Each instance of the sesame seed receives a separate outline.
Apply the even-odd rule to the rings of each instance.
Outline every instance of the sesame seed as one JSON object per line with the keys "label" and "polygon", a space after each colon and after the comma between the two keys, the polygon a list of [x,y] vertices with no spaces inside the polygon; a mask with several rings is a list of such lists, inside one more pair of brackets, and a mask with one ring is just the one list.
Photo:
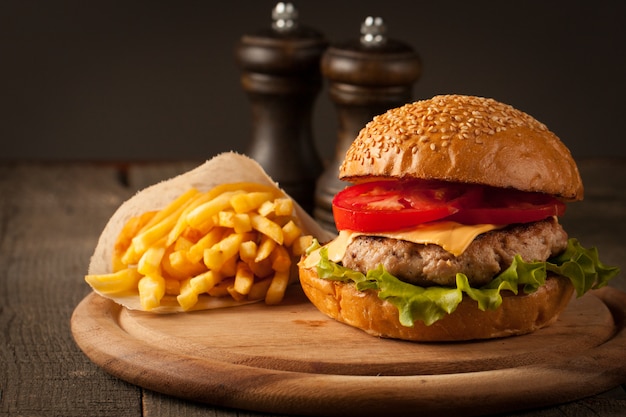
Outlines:
{"label": "sesame seed", "polygon": [[414,154],[419,153],[420,147],[412,145],[417,141],[428,145],[428,149],[435,151],[439,145],[443,148],[453,145],[456,140],[471,140],[478,144],[490,141],[492,136],[511,128],[525,127],[539,132],[546,131],[547,127],[527,114],[510,106],[488,98],[457,95],[436,96],[429,100],[416,101],[376,116],[366,125],[347,152],[344,164],[351,162],[363,164],[372,163],[390,153],[399,153],[409,150]]}

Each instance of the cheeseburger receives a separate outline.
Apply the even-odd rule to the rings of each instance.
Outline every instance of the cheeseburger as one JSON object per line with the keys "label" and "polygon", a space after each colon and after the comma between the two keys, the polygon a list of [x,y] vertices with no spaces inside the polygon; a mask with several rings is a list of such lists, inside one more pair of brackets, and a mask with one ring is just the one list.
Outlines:
{"label": "cheeseburger", "polygon": [[305,294],[320,311],[337,320],[377,336],[418,341],[451,341],[494,338],[528,333],[553,323],[572,297],[606,285],[619,269],[602,265],[595,249],[584,249],[576,239],[570,238],[559,222],[567,203],[583,199],[583,186],[576,163],[565,145],[546,126],[527,114],[492,99],[468,96],[448,95],[408,104],[377,116],[363,128],[347,152],[338,177],[351,183],[333,198],[333,213],[339,235],[325,246],[312,246],[299,263],[300,280]]}

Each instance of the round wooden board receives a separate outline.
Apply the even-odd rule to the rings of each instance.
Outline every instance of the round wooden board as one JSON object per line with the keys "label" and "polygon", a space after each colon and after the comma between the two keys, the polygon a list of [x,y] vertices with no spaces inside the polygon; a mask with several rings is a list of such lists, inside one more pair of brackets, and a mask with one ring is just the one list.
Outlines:
{"label": "round wooden board", "polygon": [[464,343],[416,343],[376,338],[330,319],[320,313],[306,300],[299,287],[293,286],[282,305],[270,307],[261,303],[232,308],[170,315],[160,315],[128,310],[92,292],[76,308],[72,317],[72,333],[78,345],[92,361],[113,375],[142,387],[182,398],[235,408],[266,412],[307,415],[405,415],[419,410],[421,415],[444,415],[448,413],[471,415],[501,412],[561,403],[605,391],[626,380],[626,293],[608,287],[572,301],[555,324],[532,334],[502,339]]}

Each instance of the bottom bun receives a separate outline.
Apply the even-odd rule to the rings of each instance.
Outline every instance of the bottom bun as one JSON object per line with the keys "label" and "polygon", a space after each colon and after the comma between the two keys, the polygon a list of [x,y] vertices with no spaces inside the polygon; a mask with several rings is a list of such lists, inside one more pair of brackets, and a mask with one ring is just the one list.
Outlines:
{"label": "bottom bun", "polygon": [[413,327],[406,327],[400,324],[396,307],[387,301],[380,299],[374,290],[358,291],[354,284],[320,279],[314,268],[309,269],[301,268],[299,272],[301,285],[305,294],[318,310],[336,320],[360,329],[372,335],[381,337],[425,342],[446,341],[457,341],[498,338],[529,333],[553,323],[572,298],[574,288],[568,279],[555,275],[549,276],[545,284],[534,293],[528,294],[521,292],[517,295],[507,291],[502,293],[503,302],[497,310],[480,311],[475,301],[465,295],[455,311],[429,326],[420,321],[416,321]]}

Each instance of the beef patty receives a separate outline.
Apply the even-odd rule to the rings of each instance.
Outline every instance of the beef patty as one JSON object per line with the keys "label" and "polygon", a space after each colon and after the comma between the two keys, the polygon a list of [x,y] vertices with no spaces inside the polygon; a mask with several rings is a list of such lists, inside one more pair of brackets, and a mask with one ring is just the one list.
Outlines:
{"label": "beef patty", "polygon": [[465,252],[458,257],[434,244],[420,244],[391,238],[368,236],[359,236],[350,243],[342,260],[344,266],[364,273],[382,264],[387,271],[403,281],[422,286],[440,285],[445,286],[455,286],[457,272],[464,273],[468,278],[470,285],[478,287],[489,283],[494,276],[511,265],[514,255],[519,254],[525,262],[544,261],[566,249],[568,235],[554,217],[543,221],[525,224],[513,225],[503,229],[494,230],[478,236],[470,245]]}

